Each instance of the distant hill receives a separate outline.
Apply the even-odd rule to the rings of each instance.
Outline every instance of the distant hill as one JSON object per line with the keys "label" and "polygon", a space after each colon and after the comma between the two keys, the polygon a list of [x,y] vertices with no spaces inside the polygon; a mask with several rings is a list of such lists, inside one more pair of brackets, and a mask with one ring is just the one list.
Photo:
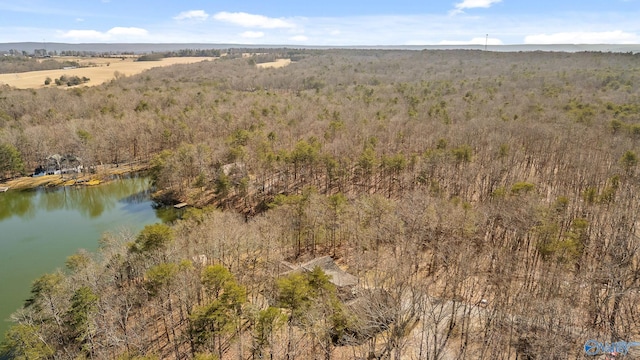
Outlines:
{"label": "distant hill", "polygon": [[7,52],[11,50],[25,51],[32,54],[36,49],[46,49],[46,51],[79,51],[105,53],[113,52],[114,53],[135,53],[137,54],[146,53],[168,51],[175,51],[183,49],[224,49],[232,47],[241,47],[237,45],[215,44],[188,44],[184,43],[178,44],[160,44],[140,43],[136,44],[130,43],[108,44],[98,43],[84,43],[80,44],[60,43],[24,42],[16,43],[0,43],[0,52]]}
{"label": "distant hill", "polygon": [[[477,50],[485,50],[484,45],[398,45],[362,46],[311,46],[289,45],[263,45],[229,44],[185,43],[84,43],[78,44],[62,43],[18,42],[16,43],[0,43],[0,52],[7,52],[12,49],[32,53],[37,49],[45,49],[49,51],[82,51],[104,53],[144,53],[168,51],[174,51],[182,49],[218,49],[241,48],[293,48],[316,49],[341,48],[367,49],[438,50],[460,49]],[[640,44],[561,44],[557,45],[492,45],[487,47],[488,50],[502,52],[537,51],[580,52],[586,51],[601,52],[627,52],[640,53]]]}

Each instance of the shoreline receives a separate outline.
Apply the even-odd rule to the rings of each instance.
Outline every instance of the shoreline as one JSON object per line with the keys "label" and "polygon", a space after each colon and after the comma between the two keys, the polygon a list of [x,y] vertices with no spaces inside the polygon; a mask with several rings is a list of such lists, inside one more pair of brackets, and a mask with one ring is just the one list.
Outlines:
{"label": "shoreline", "polygon": [[143,171],[148,169],[148,164],[124,164],[120,165],[102,165],[97,167],[97,172],[90,174],[86,174],[82,173],[78,174],[46,175],[36,177],[26,176],[15,178],[6,181],[0,182],[0,187],[7,187],[9,191],[20,191],[34,189],[41,187],[79,186],[93,186],[104,183],[109,181],[109,177],[116,175],[123,175]]}

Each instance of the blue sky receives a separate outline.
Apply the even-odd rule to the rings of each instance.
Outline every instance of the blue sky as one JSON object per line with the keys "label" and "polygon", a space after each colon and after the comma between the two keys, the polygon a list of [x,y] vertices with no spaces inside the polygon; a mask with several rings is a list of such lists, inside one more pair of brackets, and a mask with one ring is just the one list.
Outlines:
{"label": "blue sky", "polygon": [[314,1],[254,0],[184,0],[180,1],[114,0],[0,0],[0,42],[36,41],[78,43],[219,43],[281,45],[425,45],[491,44],[589,44],[600,43],[623,44],[640,44],[640,0],[565,1],[561,0],[454,0],[450,1],[426,0],[318,0]]}

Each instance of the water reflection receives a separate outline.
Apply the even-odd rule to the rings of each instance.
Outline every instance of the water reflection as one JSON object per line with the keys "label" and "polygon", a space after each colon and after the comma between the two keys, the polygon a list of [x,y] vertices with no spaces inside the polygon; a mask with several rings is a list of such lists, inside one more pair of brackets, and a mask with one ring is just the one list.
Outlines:
{"label": "water reflection", "polygon": [[138,177],[122,181],[113,181],[102,185],[90,187],[77,186],[47,189],[43,188],[25,191],[10,191],[0,194],[0,221],[9,219],[13,216],[28,220],[33,218],[38,210],[50,212],[58,210],[71,210],[76,211],[88,218],[97,218],[107,211],[114,209],[119,202],[126,204],[125,209],[133,212],[142,211],[135,206],[148,201],[151,192],[149,179],[142,177]]}
{"label": "water reflection", "polygon": [[28,298],[31,282],[41,275],[64,265],[65,259],[80,248],[93,251],[98,248],[98,241],[105,232],[117,232],[121,230],[134,234],[150,224],[173,217],[174,209],[154,206],[150,199],[150,181],[144,177],[125,177],[97,186],[76,186],[53,189],[39,189],[28,191],[11,191],[0,193],[0,280],[2,296],[0,303],[0,336],[8,329],[8,323],[3,321]]}
{"label": "water reflection", "polygon": [[154,206],[156,216],[164,223],[172,223],[182,217],[183,210],[177,210],[172,207],[162,206]]}
{"label": "water reflection", "polygon": [[33,218],[36,208],[33,201],[35,197],[36,193],[31,191],[27,192],[14,192],[11,191],[0,194],[0,221],[11,218],[13,216],[18,216],[22,218]]}

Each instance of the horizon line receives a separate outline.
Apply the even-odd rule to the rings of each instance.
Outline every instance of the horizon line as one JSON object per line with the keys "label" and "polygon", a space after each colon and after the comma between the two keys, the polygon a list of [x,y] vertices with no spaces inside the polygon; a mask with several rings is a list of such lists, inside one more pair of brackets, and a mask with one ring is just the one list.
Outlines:
{"label": "horizon line", "polygon": [[[344,44],[340,45],[336,44],[331,45],[311,44],[289,44],[267,43],[262,44],[258,43],[235,43],[213,42],[60,42],[38,41],[17,41],[15,42],[0,42],[0,44],[53,44],[76,45],[134,45],[138,44],[155,45],[170,45],[191,44],[214,45],[263,46],[334,46],[343,47],[380,46],[473,46],[485,46],[485,44],[475,43],[445,44],[434,43],[414,44]],[[500,47],[503,46],[622,46],[626,47],[631,46],[640,46],[640,43],[627,43],[623,44],[617,43],[555,43],[551,44],[539,43],[513,43],[509,44],[489,44],[488,46]]]}

